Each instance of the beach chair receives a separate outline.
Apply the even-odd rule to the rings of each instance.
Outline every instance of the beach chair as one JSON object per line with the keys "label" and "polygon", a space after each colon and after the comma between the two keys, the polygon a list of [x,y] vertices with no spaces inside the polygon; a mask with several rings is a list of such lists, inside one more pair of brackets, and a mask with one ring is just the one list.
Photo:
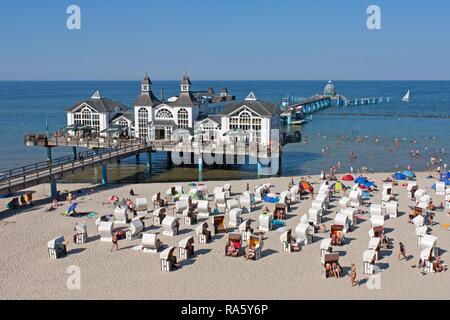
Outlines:
{"label": "beach chair", "polygon": [[204,217],[208,218],[210,216],[209,201],[207,200],[199,200],[197,203],[198,216],[200,217]]}
{"label": "beach chair", "polygon": [[214,194],[215,204],[220,214],[221,213],[225,213],[227,205],[226,204],[226,197],[224,192],[220,192],[222,193],[216,193]]}
{"label": "beach chair", "polygon": [[273,226],[273,218],[272,214],[268,213],[263,213],[259,215],[259,230],[267,232],[272,230]]}
{"label": "beach chair", "polygon": [[253,232],[253,230],[251,227],[251,222],[250,220],[246,220],[242,222],[241,223],[239,226],[239,231],[241,234],[243,242],[244,241],[248,241],[250,234],[254,233]]}
{"label": "beach chair", "polygon": [[325,182],[321,184],[318,191],[318,194],[331,196],[330,190],[330,186],[329,186],[328,182]]}
{"label": "beach chair", "polygon": [[175,214],[181,214],[190,206],[188,201],[184,200],[177,200],[175,204]]}
{"label": "beach chair", "polygon": [[416,227],[415,232],[416,232],[417,240],[417,246],[421,246],[422,240],[425,235],[427,235],[428,229],[428,227],[426,226],[422,226],[420,227]]}
{"label": "beach chair", "polygon": [[152,201],[153,207],[154,209],[159,207],[159,206],[161,199],[161,193],[159,192],[155,193],[157,194],[152,195],[151,199]]}
{"label": "beach chair", "polygon": [[130,212],[129,208],[126,206],[119,206],[115,208],[114,213],[115,220],[115,224],[127,224],[130,220],[131,215]]}
{"label": "beach chair", "polygon": [[226,212],[228,215],[230,211],[236,208],[239,208],[239,202],[235,199],[230,199],[226,201]]}
{"label": "beach chair", "polygon": [[[339,263],[339,253],[328,253],[321,257],[322,271],[326,278],[334,277],[334,275],[331,269],[331,266],[335,263],[342,271],[342,268]],[[328,265],[330,268],[329,270],[327,267]]]}
{"label": "beach chair", "polygon": [[359,221],[358,220],[357,209],[351,207],[347,207],[342,213],[346,215],[348,218],[350,222],[350,225],[354,225],[358,224]]}
{"label": "beach chair", "polygon": [[324,211],[326,210],[326,206],[324,202],[320,200],[316,199],[314,200],[313,200],[311,204],[311,208]]}
{"label": "beach chair", "polygon": [[142,251],[147,253],[157,253],[162,246],[162,243],[158,237],[158,235],[154,233],[143,233],[142,236],[141,244],[142,248]]}
{"label": "beach chair", "polygon": [[144,226],[141,220],[137,218],[136,218],[131,221],[129,229],[127,229],[126,234],[127,239],[130,240],[135,240],[140,238],[142,233],[144,229]]}
{"label": "beach chair", "polygon": [[207,222],[203,222],[203,223],[196,227],[195,231],[197,235],[198,239],[198,242],[201,244],[207,244],[211,239],[211,233],[208,229],[208,225]]}
{"label": "beach chair", "polygon": [[351,200],[348,197],[344,197],[340,199],[338,204],[341,212],[343,212],[346,208],[350,207]]}
{"label": "beach chair", "polygon": [[[344,232],[344,225],[340,224],[334,224],[330,226],[330,239],[332,240],[331,243],[332,246],[340,246],[344,245],[344,239],[345,241]],[[334,242],[333,239],[336,239]]]}
{"label": "beach chair", "polygon": [[229,224],[234,227],[238,227],[242,222],[242,210],[239,208],[234,208],[229,211]]}
{"label": "beach chair", "polygon": [[392,182],[386,182],[388,183],[383,183],[383,190],[382,192],[389,196],[393,195],[393,186]]}
{"label": "beach chair", "polygon": [[225,223],[225,216],[223,215],[219,215],[217,216],[213,216],[211,221],[213,229],[213,235],[215,235],[223,233],[227,233],[227,229]]}
{"label": "beach chair", "polygon": [[378,216],[382,216],[382,206],[378,204],[371,204],[370,207],[369,211],[370,213],[370,217]]}
{"label": "beach chair", "polygon": [[175,186],[170,187],[168,190],[167,188],[166,195],[172,198],[173,197],[177,194]]}
{"label": "beach chair", "polygon": [[381,239],[382,238],[374,237],[369,240],[369,242],[368,249],[376,252],[376,260],[380,260],[381,254]]}
{"label": "beach chair", "polygon": [[414,194],[414,198],[416,201],[420,201],[419,200],[422,196],[426,195],[426,191],[423,189],[417,189],[417,192],[416,190]]}
{"label": "beach chair", "polygon": [[147,198],[141,197],[140,198],[136,198],[136,205],[135,210],[137,215],[146,215],[148,211],[148,203]]}
{"label": "beach chair", "polygon": [[255,198],[255,202],[257,203],[262,201],[262,194],[263,186],[257,186],[257,188],[256,186],[254,190]]}
{"label": "beach chair", "polygon": [[54,260],[62,258],[66,256],[67,254],[67,250],[66,248],[64,236],[60,236],[48,242],[47,247],[48,245],[48,251],[50,259],[54,259]]}
{"label": "beach chair", "polygon": [[153,218],[153,224],[156,225],[161,225],[166,215],[166,209],[165,207],[162,207],[155,209],[152,214]]}
{"label": "beach chair", "polygon": [[113,224],[112,222],[102,221],[99,226],[98,231],[99,229],[100,241],[105,242],[112,242],[112,238],[113,236],[112,231],[113,233]]}
{"label": "beach chair", "polygon": [[399,206],[397,201],[390,201],[386,203],[386,214],[392,219],[397,218],[398,216],[398,208]]}
{"label": "beach chair", "polygon": [[242,242],[242,238],[240,234],[238,233],[229,233],[228,235],[228,239],[227,243],[225,247],[225,255],[231,257],[237,257],[241,255],[242,255],[243,251]]}
{"label": "beach chair", "polygon": [[263,241],[262,236],[255,235],[251,234],[248,243],[247,251],[250,250],[254,251],[253,252],[253,255],[252,260],[254,260],[255,261],[260,259],[261,257],[261,253],[263,245]]}
{"label": "beach chair", "polygon": [[190,257],[194,255],[194,245],[193,247],[194,242],[194,238],[191,236],[188,237],[180,241],[178,245],[179,249],[179,254],[180,260],[184,259],[185,260],[189,259]]}
{"label": "beach chair", "polygon": [[418,186],[417,182],[408,182],[407,189],[408,193],[408,197],[410,200],[414,200],[415,199],[414,196],[415,192],[418,190]]}
{"label": "beach chair", "polygon": [[366,250],[363,254],[363,274],[373,274],[375,273],[375,269],[376,257],[377,255],[375,251],[373,250]]}
{"label": "beach chair", "polygon": [[245,209],[247,213],[251,213],[252,209],[252,194],[254,199],[254,194],[252,193],[248,193],[239,197],[239,204],[241,209]]}
{"label": "beach chair", "polygon": [[324,210],[328,210],[330,206],[330,197],[328,195],[322,194],[318,194],[316,197],[315,201],[317,201],[322,202],[323,206],[322,209]]}
{"label": "beach chair", "polygon": [[428,194],[424,194],[426,195],[421,196],[419,200],[419,203],[424,203],[426,205],[430,204],[432,200],[430,196]]}
{"label": "beach chair", "polygon": [[284,203],[277,203],[276,202],[275,207],[273,214],[273,217],[278,220],[285,220],[286,218],[287,205]]}
{"label": "beach chair", "polygon": [[421,251],[420,256],[422,268],[423,271],[426,272],[430,273],[431,272],[435,272],[434,264],[433,263],[433,259],[439,254],[437,244],[438,238],[434,236],[430,235],[426,235],[422,237],[421,244]]}
{"label": "beach chair", "polygon": [[222,187],[215,187],[213,191],[213,193],[214,195],[218,193],[222,193],[224,192],[224,188]]}
{"label": "beach chair", "polygon": [[186,208],[183,212],[183,220],[185,225],[189,226],[193,225],[197,223],[197,218],[194,209],[194,207],[190,206],[192,207]]}
{"label": "beach chair", "polygon": [[171,272],[173,268],[173,265],[177,262],[176,258],[173,254],[175,250],[175,247],[169,247],[160,253],[160,257],[161,271],[166,272]]}
{"label": "beach chair", "polygon": [[291,243],[293,242],[297,242],[295,238],[292,235],[292,229],[288,229],[282,233],[280,237],[280,240],[282,244],[283,252],[289,252],[289,253],[293,252],[292,246]]}
{"label": "beach chair", "polygon": [[332,240],[331,238],[325,238],[327,239],[323,239],[320,244],[320,256],[323,257],[327,254],[334,252],[331,244]]}
{"label": "beach chair", "polygon": [[435,191],[436,195],[445,195],[446,190],[446,186],[445,182],[437,182],[435,186]]}
{"label": "beach chair", "polygon": [[350,230],[350,223],[351,225],[350,219],[349,219],[347,214],[343,213],[337,213],[335,217],[335,225],[339,225],[343,226],[343,228],[342,232],[345,234],[349,232]]}
{"label": "beach chair", "polygon": [[352,190],[349,195],[350,201],[350,206],[357,208],[358,207],[361,205],[362,205],[362,194],[361,190]]}
{"label": "beach chair", "polygon": [[313,224],[315,225],[313,226],[317,226],[322,223],[322,216],[323,212],[322,209],[320,209],[310,208],[308,211],[309,222]]}
{"label": "beach chair", "polygon": [[295,185],[291,187],[289,191],[291,195],[291,201],[294,202],[300,202],[301,198],[300,193],[300,189],[298,185]]}
{"label": "beach chair", "polygon": [[182,195],[184,192],[183,186],[181,185],[176,185],[175,188],[176,193],[180,195]]}
{"label": "beach chair", "polygon": [[78,223],[75,225],[75,229],[76,233],[74,237],[74,242],[77,244],[83,244],[87,242],[87,225],[84,223]]}
{"label": "beach chair", "polygon": [[424,217],[421,215],[419,215],[415,217],[412,221],[416,228],[424,226]]}
{"label": "beach chair", "polygon": [[224,193],[225,191],[225,196],[228,197],[232,196],[231,195],[231,188],[232,188],[231,184],[225,184],[223,187]]}
{"label": "beach chair", "polygon": [[173,216],[166,216],[162,222],[163,232],[164,235],[169,236],[173,236],[178,235],[179,231],[179,223],[177,218]]}
{"label": "beach chair", "polygon": [[289,191],[282,191],[284,192],[280,193],[280,198],[279,203],[284,204],[285,204],[288,210],[290,210],[291,200],[291,195]]}
{"label": "beach chair", "polygon": [[181,194],[179,198],[179,201],[184,202],[186,202],[188,205],[189,207],[192,203],[192,195],[188,194]]}
{"label": "beach chair", "polygon": [[312,227],[308,224],[301,223],[296,227],[295,232],[297,239],[297,241],[302,241],[306,245],[312,244],[314,241],[314,231]]}

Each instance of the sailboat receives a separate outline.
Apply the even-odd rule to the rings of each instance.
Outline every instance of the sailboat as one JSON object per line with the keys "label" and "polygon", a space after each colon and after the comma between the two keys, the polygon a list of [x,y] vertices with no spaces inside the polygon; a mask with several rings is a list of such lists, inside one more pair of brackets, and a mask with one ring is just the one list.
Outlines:
{"label": "sailboat", "polygon": [[408,90],[406,94],[403,98],[402,101],[406,102],[410,102],[410,90]]}

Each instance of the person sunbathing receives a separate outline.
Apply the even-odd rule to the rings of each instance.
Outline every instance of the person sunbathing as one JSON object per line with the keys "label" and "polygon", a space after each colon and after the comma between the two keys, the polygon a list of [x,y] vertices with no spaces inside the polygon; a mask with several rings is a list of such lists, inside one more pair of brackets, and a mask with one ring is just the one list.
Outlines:
{"label": "person sunbathing", "polygon": [[301,251],[301,247],[298,242],[297,243],[293,237],[290,241],[290,245],[291,245],[292,252],[297,252]]}
{"label": "person sunbathing", "polygon": [[434,267],[435,271],[438,272],[447,271],[447,267],[441,262],[440,256],[439,256],[435,258]]}
{"label": "person sunbathing", "polygon": [[332,273],[332,267],[330,263],[326,263],[325,266],[325,268],[327,276],[330,276]]}
{"label": "person sunbathing", "polygon": [[333,245],[337,245],[337,237],[336,233],[333,233],[331,236],[331,244]]}
{"label": "person sunbathing", "polygon": [[437,209],[436,205],[435,207],[432,201],[430,201],[429,206],[428,204],[427,209],[431,211],[435,211]]}
{"label": "person sunbathing", "polygon": [[239,246],[235,244],[237,243],[232,242],[228,242],[227,245],[227,250],[226,255],[228,256],[232,256],[237,255]]}
{"label": "person sunbathing", "polygon": [[332,265],[332,269],[333,275],[337,278],[341,278],[342,274],[340,267],[336,264],[338,263],[333,263]]}

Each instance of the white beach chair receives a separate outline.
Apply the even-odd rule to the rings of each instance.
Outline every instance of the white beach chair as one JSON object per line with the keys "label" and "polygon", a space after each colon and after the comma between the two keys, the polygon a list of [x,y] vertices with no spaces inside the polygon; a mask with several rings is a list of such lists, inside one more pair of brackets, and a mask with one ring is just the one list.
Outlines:
{"label": "white beach chair", "polygon": [[374,274],[375,270],[374,265],[375,267],[376,257],[376,252],[373,250],[366,250],[363,254],[363,274]]}
{"label": "white beach chair", "polygon": [[428,227],[426,226],[422,226],[420,227],[416,227],[415,232],[416,232],[417,240],[417,246],[421,246],[422,240],[425,235],[427,235],[428,229]]}
{"label": "white beach chair", "polygon": [[188,203],[188,206],[192,201],[192,196],[189,194],[182,194],[181,196],[180,194],[179,201],[182,201]]}
{"label": "white beach chair", "polygon": [[350,219],[349,219],[347,214],[343,213],[337,213],[335,217],[335,225],[339,225],[343,226],[343,230],[342,230],[344,234],[348,233],[350,230]]}
{"label": "white beach chair", "polygon": [[302,246],[303,241],[295,239],[292,234],[292,229],[288,229],[282,233],[280,237],[280,240],[282,244],[283,252],[288,252],[290,253],[294,251],[292,248],[292,242],[298,243],[297,244],[299,248]]}
{"label": "white beach chair", "polygon": [[291,195],[291,201],[294,202],[299,202],[300,200],[300,189],[298,185],[295,185],[291,187],[289,191]]}
{"label": "white beach chair", "polygon": [[102,221],[100,224],[99,229],[98,227],[100,237],[100,241],[105,242],[112,242],[113,233],[112,235],[113,229],[113,224],[112,222]]}
{"label": "white beach chair", "polygon": [[152,200],[153,208],[155,208],[159,207],[160,199],[161,201],[161,196],[160,192],[155,193],[157,194],[152,195],[151,200]]}
{"label": "white beach chair", "polygon": [[322,257],[326,255],[324,254],[332,253],[332,244],[331,246],[332,239],[330,238],[325,238],[327,239],[323,239],[320,244],[320,256]]}
{"label": "white beach chair", "polygon": [[359,190],[352,190],[349,195],[350,201],[350,206],[357,208],[358,207],[361,205],[362,205],[362,194],[361,190],[357,189]]}
{"label": "white beach chair", "polygon": [[345,209],[341,213],[346,215],[347,216],[349,220],[351,225],[355,225],[359,223],[358,222],[357,209],[350,207],[349,207]]}
{"label": "white beach chair", "polygon": [[229,211],[229,225],[233,226],[234,227],[238,227],[242,222],[242,209],[238,208],[234,208]]}
{"label": "white beach chair", "polygon": [[[241,209],[245,209],[247,213],[251,213],[252,209],[252,197],[250,193],[248,193],[241,196],[240,195],[239,201],[240,207]],[[254,198],[254,194],[252,192],[253,196]]]}
{"label": "white beach chair", "polygon": [[87,225],[84,223],[77,223],[75,226],[76,235],[75,236],[74,242],[78,244],[83,244],[87,242]]}
{"label": "white beach chair", "polygon": [[156,225],[161,225],[162,222],[166,215],[166,211],[165,207],[161,207],[156,209],[155,209],[152,214],[153,220],[153,224]]}
{"label": "white beach chair", "polygon": [[419,202],[422,203],[426,204],[427,205],[432,201],[431,197],[427,194],[423,195],[421,198],[420,196]]}
{"label": "white beach chair", "polygon": [[196,227],[195,231],[197,235],[198,239],[198,242],[201,244],[207,244],[211,239],[211,233],[208,229],[208,225],[207,222],[203,222],[203,223]]}
{"label": "white beach chair", "polygon": [[295,228],[295,233],[297,237],[297,241],[299,240],[303,241],[305,245],[308,245],[313,243],[314,239],[314,232],[309,224],[305,224],[301,223]]}
{"label": "white beach chair", "polygon": [[381,245],[381,238],[375,237],[374,237],[369,240],[369,242],[368,249],[376,252],[376,260],[378,260],[380,259]]}
{"label": "white beach chair", "polygon": [[175,214],[182,214],[189,206],[189,202],[185,200],[177,200],[175,204]]}
{"label": "white beach chair", "polygon": [[382,212],[382,206],[378,204],[371,204],[370,207],[369,211],[370,213],[370,217],[379,216],[384,216]]}
{"label": "white beach chair", "polygon": [[179,254],[180,260],[184,259],[185,260],[189,259],[190,257],[194,255],[194,245],[193,247],[194,242],[194,238],[191,236],[188,237],[180,241],[178,245],[179,249]]}
{"label": "white beach chair", "polygon": [[259,230],[267,232],[272,230],[273,224],[272,226],[273,216],[272,214],[260,214],[259,217]]}
{"label": "white beach chair", "polygon": [[330,202],[330,197],[328,195],[324,194],[318,194],[316,197],[315,201],[319,201],[323,203],[323,210],[328,210],[330,206],[329,204]]}
{"label": "white beach chair", "polygon": [[143,197],[141,197],[136,199],[136,214],[139,215],[143,215],[147,214],[148,210],[148,203],[147,198]]}
{"label": "white beach chair", "polygon": [[133,240],[137,239],[141,237],[141,233],[144,229],[144,226],[141,220],[137,218],[136,218],[132,220],[130,224],[130,228],[126,231],[126,236],[128,240]]}
{"label": "white beach chair", "polygon": [[426,195],[426,191],[423,189],[417,189],[419,190],[415,191],[414,196],[415,200],[418,201],[419,201],[419,200],[422,196]]}
{"label": "white beach chair", "polygon": [[61,236],[49,241],[47,245],[50,259],[56,260],[66,256],[68,254],[67,253],[64,236]]}
{"label": "white beach chair", "polygon": [[208,218],[210,215],[209,201],[207,200],[199,200],[197,203],[198,216],[201,217]]}
{"label": "white beach chair", "polygon": [[166,272],[171,272],[173,268],[174,263],[176,263],[176,258],[173,254],[175,250],[175,247],[169,247],[160,253],[160,257],[161,271]]}
{"label": "white beach chair", "polygon": [[320,210],[325,211],[326,209],[326,205],[323,201],[319,200],[315,199],[317,200],[313,200],[311,204],[311,208],[318,210]]}
{"label": "white beach chair", "polygon": [[250,220],[246,220],[242,222],[241,223],[239,226],[239,231],[241,235],[243,241],[247,241],[249,238],[250,234],[254,233],[251,227],[251,222]]}
{"label": "white beach chair", "polygon": [[257,203],[262,201],[262,194],[263,186],[257,186],[257,188],[256,186],[254,190],[255,198],[255,202]]}
{"label": "white beach chair", "polygon": [[115,220],[115,224],[126,224],[129,222],[130,218],[130,212],[127,206],[119,206],[115,208],[114,213]]}
{"label": "white beach chair", "polygon": [[144,233],[143,232],[141,241],[142,251],[148,253],[157,253],[161,247],[162,243],[159,239],[157,234],[153,233]]}
{"label": "white beach chair", "polygon": [[176,193],[179,193],[177,194],[182,195],[184,193],[184,189],[182,185],[176,185],[175,187],[174,185]]}
{"label": "white beach chair", "polygon": [[193,207],[187,207],[183,212],[183,218],[184,224],[190,226],[196,224],[197,220],[197,218]]}
{"label": "white beach chair", "polygon": [[436,195],[445,195],[446,189],[446,187],[445,182],[437,182],[435,187],[436,187],[435,191]]}
{"label": "white beach chair", "polygon": [[343,212],[346,208],[350,207],[351,199],[347,197],[344,197],[340,199],[338,204],[339,204],[340,211]]}
{"label": "white beach chair", "polygon": [[220,192],[222,193],[215,193],[214,196],[215,200],[215,204],[220,214],[221,213],[225,213],[226,209],[226,197],[224,192]]}
{"label": "white beach chair", "polygon": [[386,203],[386,214],[392,219],[397,218],[398,216],[398,208],[399,206],[397,201],[390,201]]}
{"label": "white beach chair", "polygon": [[177,218],[173,216],[166,216],[162,222],[163,232],[164,235],[169,236],[173,236],[178,235],[179,231],[179,223]]}
{"label": "white beach chair", "polygon": [[382,235],[376,230],[380,230],[380,232],[383,232],[384,226],[385,221],[384,216],[372,216],[374,217],[370,218],[372,227],[371,228],[368,233],[370,238],[376,237],[380,237]]}
{"label": "white beach chair", "polygon": [[409,181],[407,186],[408,196],[409,199],[414,200],[414,196],[415,192],[418,190],[418,184],[417,182],[413,182]]}
{"label": "white beach chair", "polygon": [[420,215],[419,215],[415,217],[412,221],[416,228],[418,228],[424,226],[424,217]]}
{"label": "white beach chair", "polygon": [[231,184],[225,184],[223,187],[225,194],[226,197],[230,197],[231,195],[231,188],[232,188]]}
{"label": "white beach chair", "polygon": [[434,236],[430,235],[426,235],[422,237],[421,244],[421,251],[420,256],[422,264],[423,271],[426,272],[435,272],[433,262],[433,258],[434,258],[439,255],[437,244],[438,238]]}
{"label": "white beach chair", "polygon": [[235,199],[230,199],[226,201],[226,213],[230,214],[229,213],[230,211],[234,209],[239,208],[239,202]]}
{"label": "white beach chair", "polygon": [[322,216],[323,212],[322,209],[320,209],[310,208],[308,211],[309,222],[313,223],[316,227],[317,226],[322,223]]}

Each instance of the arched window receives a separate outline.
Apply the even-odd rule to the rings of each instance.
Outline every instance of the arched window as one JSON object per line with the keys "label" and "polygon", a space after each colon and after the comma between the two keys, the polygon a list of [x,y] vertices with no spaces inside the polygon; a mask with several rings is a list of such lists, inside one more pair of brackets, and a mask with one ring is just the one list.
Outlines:
{"label": "arched window", "polygon": [[158,111],[156,115],[156,118],[161,119],[173,119],[173,115],[172,114],[169,110],[165,109],[162,109]]}
{"label": "arched window", "polygon": [[138,127],[139,137],[148,137],[149,133],[149,129],[148,125],[149,119],[148,114],[148,110],[145,108],[140,108],[138,112]]}
{"label": "arched window", "polygon": [[240,128],[244,130],[250,130],[251,128],[251,123],[252,117],[250,113],[246,111],[242,111],[239,116]]}
{"label": "arched window", "polygon": [[253,115],[247,110],[243,110],[239,115],[229,118],[229,126],[230,130],[235,129],[241,129],[245,131],[249,134],[250,141],[255,142],[261,142],[261,137],[262,121],[260,117]]}
{"label": "arched window", "polygon": [[117,124],[123,127],[128,127],[129,125],[128,126],[128,121],[122,118],[121,120],[117,122]]}
{"label": "arched window", "polygon": [[189,115],[187,110],[185,109],[180,109],[178,112],[178,128],[185,128],[189,127]]}
{"label": "arched window", "polygon": [[100,123],[99,114],[92,111],[89,107],[85,106],[81,111],[74,114],[74,123],[79,125],[83,125],[92,127],[96,132],[100,132]]}

